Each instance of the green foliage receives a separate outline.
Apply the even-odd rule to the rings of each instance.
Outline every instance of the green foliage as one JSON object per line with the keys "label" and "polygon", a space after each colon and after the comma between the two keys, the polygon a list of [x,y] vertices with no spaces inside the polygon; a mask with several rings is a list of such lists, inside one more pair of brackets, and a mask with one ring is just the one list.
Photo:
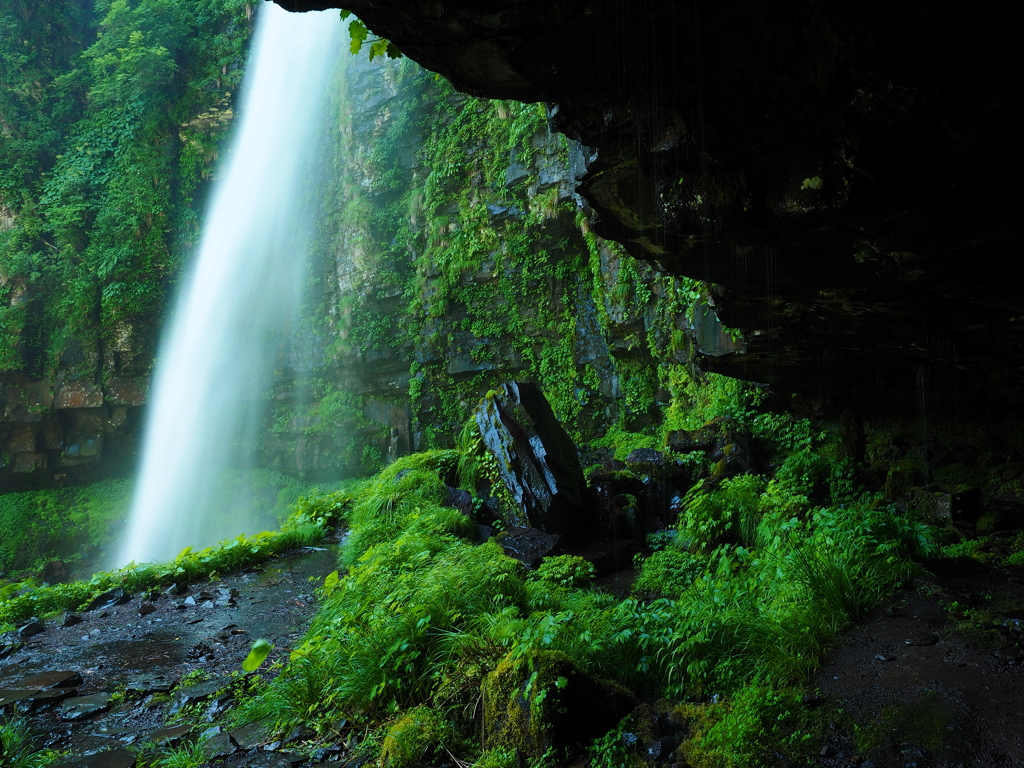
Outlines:
{"label": "green foliage", "polygon": [[717,486],[699,485],[687,493],[679,525],[680,537],[698,551],[709,551],[724,543],[741,544],[748,547],[755,544],[760,512],[759,504],[764,486],[764,480],[758,475],[742,475],[724,480]]}
{"label": "green foliage", "polygon": [[53,750],[37,750],[33,744],[30,732],[26,722],[20,718],[0,719],[0,755],[3,759],[3,765],[7,768],[43,768],[57,762],[61,757],[60,753]]}
{"label": "green foliage", "polygon": [[241,665],[244,672],[253,672],[260,667],[274,647],[272,643],[265,639],[258,639],[253,644],[249,653]]}
{"label": "green foliage", "polygon": [[664,660],[680,690],[704,690],[708,685],[726,689],[752,681],[797,682],[812,671],[822,650],[848,622],[873,607],[914,571],[910,557],[925,554],[929,545],[918,525],[890,508],[865,507],[816,510],[807,521],[764,519],[756,536],[762,547],[754,552],[740,547],[724,547],[715,554],[712,567],[686,590],[675,604],[678,614],[672,649]]}
{"label": "green foliage", "polygon": [[[594,740],[588,751],[591,768],[629,768],[633,766],[642,766],[644,762],[635,748],[635,744],[630,744],[624,731],[628,727],[629,717],[623,723],[603,736]],[[632,734],[632,741],[636,742],[636,736]]]}
{"label": "green foliage", "polygon": [[95,5],[72,2],[49,3],[37,9],[24,4],[0,7],[0,115],[6,140],[0,146],[0,214],[10,222],[0,234],[1,305],[20,294],[4,311],[0,364],[7,370],[30,366],[34,375],[49,373],[61,361],[89,360],[100,340],[111,341],[128,326],[163,308],[168,282],[174,277],[182,253],[192,248],[202,200],[197,198],[229,119],[232,95],[239,82],[249,29],[243,0],[116,0]]}
{"label": "green foliage", "polygon": [[85,487],[8,493],[0,495],[0,572],[37,567],[43,561],[59,558],[72,562],[80,557],[83,549],[100,545],[108,541],[111,525],[126,515],[133,488],[129,480],[105,480]]}
{"label": "green foliage", "polygon": [[544,559],[533,575],[538,580],[567,590],[585,588],[591,584],[596,572],[593,564],[579,556],[571,555],[562,555]]}
{"label": "green foliage", "polygon": [[369,60],[384,56],[392,59],[401,57],[401,52],[395,45],[386,39],[378,38],[370,38],[370,34],[365,24],[357,18],[353,18],[351,11],[341,10],[341,19],[345,20],[352,17],[348,27],[350,38],[350,52],[357,55],[366,44],[369,50],[368,55]]}
{"label": "green foliage", "polygon": [[670,546],[662,550],[657,551],[641,561],[641,571],[634,583],[634,591],[642,593],[646,592],[671,597],[678,597],[705,571],[706,560],[676,546]]}

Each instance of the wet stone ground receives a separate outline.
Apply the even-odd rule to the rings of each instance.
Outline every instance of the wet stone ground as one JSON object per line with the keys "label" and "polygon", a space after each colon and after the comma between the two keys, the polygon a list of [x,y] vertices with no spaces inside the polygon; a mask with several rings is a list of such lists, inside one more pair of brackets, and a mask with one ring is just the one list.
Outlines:
{"label": "wet stone ground", "polygon": [[[40,744],[68,754],[59,765],[96,768],[129,768],[136,763],[134,752],[125,748],[152,743],[171,747],[186,738],[207,737],[210,757],[225,766],[294,766],[315,764],[316,760],[288,752],[288,744],[270,743],[259,727],[227,732],[214,722],[235,704],[233,689],[244,683],[237,676],[254,640],[264,637],[275,645],[263,668],[286,656],[302,636],[315,610],[314,588],[337,565],[334,548],[308,550],[274,561],[261,571],[240,574],[202,584],[134,596],[111,593],[89,610],[45,622],[38,634],[0,636],[0,712],[25,715]],[[323,760],[338,759],[342,749],[325,749],[317,756]]]}
{"label": "wet stone ground", "polygon": [[821,748],[820,765],[832,768],[1024,768],[1024,580],[1020,574],[1009,575],[960,564],[949,564],[943,569],[916,581],[912,589],[899,593],[889,607],[846,632],[839,647],[825,661],[814,681],[824,716],[831,717],[831,737]]}

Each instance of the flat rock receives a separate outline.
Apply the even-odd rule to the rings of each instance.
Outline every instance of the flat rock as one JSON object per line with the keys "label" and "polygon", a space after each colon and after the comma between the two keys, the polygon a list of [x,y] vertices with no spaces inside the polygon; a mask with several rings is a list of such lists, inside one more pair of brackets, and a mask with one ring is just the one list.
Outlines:
{"label": "flat rock", "polygon": [[65,612],[62,616],[58,626],[65,628],[79,624],[83,621],[82,617],[78,614],[70,612]]}
{"label": "flat rock", "polygon": [[265,743],[268,737],[269,729],[264,723],[257,723],[229,732],[232,739],[241,749],[251,749],[260,746]]}
{"label": "flat rock", "polygon": [[562,537],[558,534],[549,533],[533,528],[512,528],[504,534],[496,538],[497,543],[502,547],[507,555],[520,561],[532,567],[536,567],[542,558],[554,552]]}
{"label": "flat rock", "polygon": [[186,723],[181,725],[173,726],[159,729],[150,733],[148,738],[158,745],[169,743],[173,744],[191,731],[192,727]]}
{"label": "flat rock", "polygon": [[201,700],[214,695],[229,685],[232,680],[228,677],[220,677],[181,689],[175,695],[168,714],[172,715],[179,711],[182,707],[192,702]]}
{"label": "flat rock", "polygon": [[135,692],[146,693],[162,693],[169,692],[176,683],[176,679],[162,676],[154,676],[150,677],[141,677],[130,679],[126,685],[126,690]]}
{"label": "flat rock", "polygon": [[82,684],[83,680],[81,674],[76,671],[53,671],[36,674],[22,680],[21,685],[27,688],[32,687],[43,689],[60,687],[65,688],[74,687]]}
{"label": "flat rock", "polygon": [[35,636],[44,632],[46,628],[44,622],[34,617],[17,629],[18,638],[25,639]]}
{"label": "flat rock", "polygon": [[238,745],[233,740],[230,733],[224,732],[213,735],[204,742],[204,751],[209,759],[214,759],[229,756],[238,750]]}
{"label": "flat rock", "polygon": [[40,691],[37,687],[32,689],[0,689],[0,710],[12,703],[28,699]]}
{"label": "flat rock", "polygon": [[119,747],[113,749],[105,750],[92,755],[73,758],[66,761],[54,764],[51,768],[134,768],[137,760],[135,754],[128,750]]}
{"label": "flat rock", "polygon": [[13,643],[0,643],[0,660],[5,659],[22,648],[23,644],[19,642]]}
{"label": "flat rock", "polygon": [[132,598],[121,588],[115,588],[94,598],[87,607],[85,611],[91,611],[100,610],[126,603]]}
{"label": "flat rock", "polygon": [[75,690],[70,688],[57,688],[37,692],[22,702],[19,702],[18,706],[26,705],[27,711],[34,711],[51,704],[55,704],[62,701],[75,694]]}
{"label": "flat rock", "polygon": [[109,693],[104,692],[85,696],[78,697],[65,701],[61,710],[61,719],[68,721],[79,720],[108,710],[111,706],[110,701],[111,697]]}

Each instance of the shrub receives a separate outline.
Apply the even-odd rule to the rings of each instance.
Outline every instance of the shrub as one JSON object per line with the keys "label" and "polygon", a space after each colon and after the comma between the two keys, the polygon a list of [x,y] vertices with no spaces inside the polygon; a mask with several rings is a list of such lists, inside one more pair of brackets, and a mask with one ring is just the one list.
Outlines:
{"label": "shrub", "polygon": [[705,570],[705,559],[677,547],[671,546],[665,549],[655,552],[642,561],[640,574],[633,585],[634,591],[652,593],[672,597],[679,597]]}
{"label": "shrub", "polygon": [[748,546],[754,544],[759,516],[760,494],[764,487],[764,480],[756,475],[742,475],[724,480],[716,487],[700,485],[688,492],[684,500],[684,509],[680,516],[679,528],[681,537],[690,542],[690,546],[699,551],[709,551],[724,543],[738,543]]}
{"label": "shrub", "polygon": [[578,589],[588,586],[592,583],[596,572],[593,564],[579,556],[571,555],[562,555],[544,559],[533,575],[538,580],[566,589]]}

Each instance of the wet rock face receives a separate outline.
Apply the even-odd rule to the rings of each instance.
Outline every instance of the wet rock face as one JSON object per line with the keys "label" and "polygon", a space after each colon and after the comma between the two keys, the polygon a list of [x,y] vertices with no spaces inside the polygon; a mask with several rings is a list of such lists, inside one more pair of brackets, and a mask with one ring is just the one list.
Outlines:
{"label": "wet rock face", "polygon": [[619,1],[450,0],[428,3],[393,0],[276,0],[291,11],[344,5],[410,57],[474,95],[556,103],[555,127],[598,152],[579,189],[600,215],[596,231],[672,272],[726,285],[716,304],[723,322],[747,331],[746,354],[727,355],[716,363],[721,371],[806,392],[829,391],[837,398],[895,412],[906,408],[923,387],[941,409],[967,385],[999,396],[1000,405],[1024,403],[1024,386],[1014,365],[1024,351],[1024,300],[1008,275],[1018,272],[1014,228],[1020,197],[1012,182],[1019,176],[1018,129],[1022,107],[1007,79],[1013,69],[1011,26],[994,24],[983,14],[945,14],[922,0],[895,5],[880,1],[822,4],[801,0],[782,7],[741,1],[680,3],[670,0],[624,6]]}
{"label": "wet rock face", "polygon": [[105,388],[71,379],[67,371],[61,371],[53,378],[36,379],[19,372],[0,372],[0,451],[7,459],[0,468],[0,489],[17,490],[92,481],[123,471],[136,452],[146,387],[146,378],[133,379],[130,393],[127,380],[115,381]]}
{"label": "wet rock face", "polygon": [[583,530],[583,507],[586,485],[575,446],[554,415],[550,406],[536,385],[529,383],[508,383],[498,392],[488,396],[476,412],[476,421],[486,449],[496,461],[499,480],[504,490],[499,495],[500,512],[506,527],[535,528],[550,534],[579,535]]}

